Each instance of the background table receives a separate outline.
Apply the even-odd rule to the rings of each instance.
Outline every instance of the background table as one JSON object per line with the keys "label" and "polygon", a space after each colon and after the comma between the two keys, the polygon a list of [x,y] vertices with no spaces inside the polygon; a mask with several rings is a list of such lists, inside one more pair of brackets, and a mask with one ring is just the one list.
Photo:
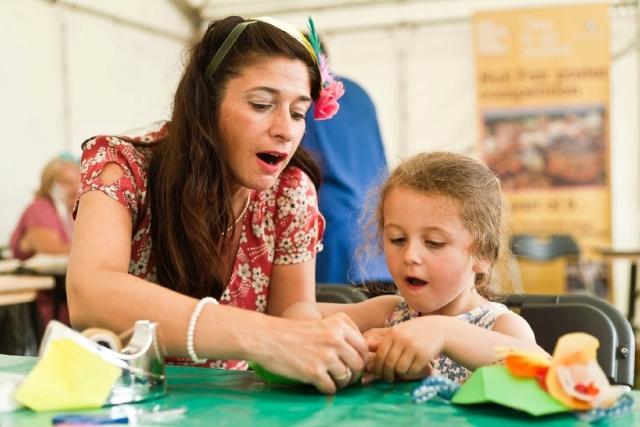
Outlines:
{"label": "background table", "polygon": [[17,275],[10,275],[0,275],[0,305],[18,304],[33,301],[37,291],[42,290],[50,289],[54,287],[54,278],[49,276]]}
{"label": "background table", "polygon": [[[19,261],[14,259],[0,260],[0,280],[6,279],[5,276],[9,276],[13,277],[22,276],[28,277],[35,281],[39,277],[46,278],[51,280],[52,285],[47,288],[38,289],[43,290],[50,291],[46,298],[51,298],[52,309],[51,318],[61,321],[68,324],[68,316],[65,309],[65,313],[61,313],[62,308],[66,306],[66,291],[65,287],[66,277],[66,270],[68,262],[68,255],[52,255],[38,254],[24,261]],[[47,323],[51,319],[47,318],[43,319],[43,323]]]}
{"label": "background table", "polygon": [[36,292],[53,288],[55,278],[46,276],[14,275],[0,274],[0,353],[27,355],[36,355],[38,347],[42,334],[42,324],[36,304]]}
{"label": "background table", "polygon": [[[169,383],[169,394],[161,399],[129,406],[151,408],[158,403],[164,410],[183,406],[188,408],[186,417],[165,425],[194,426],[302,426],[306,427],[335,426],[448,426],[528,426],[539,425],[542,419],[545,426],[586,426],[571,414],[538,418],[494,405],[474,406],[458,406],[438,401],[416,404],[411,401],[411,393],[419,382],[388,384],[382,382],[367,386],[353,386],[340,392],[334,396],[323,396],[310,387],[272,386],[264,384],[251,372],[228,371],[215,369],[169,366],[167,372]],[[53,413],[37,413],[24,409],[10,414],[0,414],[0,427],[34,426],[50,426]],[[28,372],[35,362],[35,358],[0,355],[0,372]],[[635,402],[634,413],[598,424],[600,426],[627,426],[640,425],[640,392],[634,392]]]}

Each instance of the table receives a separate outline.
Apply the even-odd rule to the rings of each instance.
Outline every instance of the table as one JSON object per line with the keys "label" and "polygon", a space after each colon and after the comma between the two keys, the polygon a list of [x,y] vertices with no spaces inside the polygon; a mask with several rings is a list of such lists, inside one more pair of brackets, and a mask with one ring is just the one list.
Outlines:
{"label": "table", "polygon": [[0,278],[6,274],[24,276],[22,275],[35,276],[51,276],[54,281],[54,286],[41,289],[51,289],[52,303],[52,318],[58,320],[68,323],[67,316],[61,317],[61,310],[62,306],[66,301],[66,291],[65,287],[66,277],[66,270],[68,262],[68,255],[56,255],[38,254],[24,261],[19,261],[14,259],[4,260],[0,260]]}
{"label": "table", "polygon": [[630,261],[630,276],[628,296],[628,308],[627,317],[633,329],[637,329],[634,323],[635,313],[635,306],[637,295],[637,264],[640,259],[640,249],[626,249],[604,248],[599,248],[598,250],[604,257],[612,259],[625,259]]}
{"label": "table", "polygon": [[37,354],[38,344],[42,336],[43,329],[36,305],[36,295],[38,291],[54,288],[54,278],[46,276],[18,275],[1,274],[0,279],[0,352],[15,354],[28,354],[33,355]]}
{"label": "table", "polygon": [[[417,404],[411,401],[411,392],[417,386],[418,382],[390,384],[380,382],[367,386],[353,386],[341,391],[335,396],[323,396],[311,387],[271,386],[264,384],[252,372],[228,371],[215,369],[169,366],[167,370],[169,391],[166,397],[154,401],[126,406],[150,408],[157,404],[164,409],[187,407],[187,417],[167,424],[154,425],[205,426],[302,426],[306,427],[327,426],[469,426],[530,426],[542,424],[546,426],[586,426],[571,414],[567,414],[538,418],[494,405],[474,406],[458,406],[439,401]],[[0,414],[0,427],[35,426],[50,426],[53,413],[37,413],[24,409],[13,413]],[[35,362],[36,358],[0,355],[0,372],[28,372]],[[599,424],[601,426],[625,426],[640,425],[640,391],[634,391],[635,404],[633,413]],[[97,410],[103,414],[106,409]]]}
{"label": "table", "polygon": [[0,277],[0,305],[10,305],[31,302],[35,299],[36,292],[40,290],[51,289],[55,286],[54,278],[49,276],[2,274]]}

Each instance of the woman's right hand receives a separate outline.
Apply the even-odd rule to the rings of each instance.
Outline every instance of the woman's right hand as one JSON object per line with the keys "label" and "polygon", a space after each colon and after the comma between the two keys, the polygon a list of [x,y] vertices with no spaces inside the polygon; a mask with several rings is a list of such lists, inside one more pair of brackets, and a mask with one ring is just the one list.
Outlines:
{"label": "woman's right hand", "polygon": [[255,353],[251,359],[257,362],[270,371],[314,385],[321,392],[331,394],[355,381],[359,378],[367,362],[368,351],[366,341],[350,318],[341,312],[320,320],[304,320],[269,318],[273,325],[260,340],[264,347]]}

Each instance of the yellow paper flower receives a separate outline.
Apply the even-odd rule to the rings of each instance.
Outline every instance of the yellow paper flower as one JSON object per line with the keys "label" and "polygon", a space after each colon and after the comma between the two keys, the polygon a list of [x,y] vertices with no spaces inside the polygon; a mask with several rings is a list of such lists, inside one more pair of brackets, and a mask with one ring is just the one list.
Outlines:
{"label": "yellow paper flower", "polygon": [[599,341],[593,336],[583,333],[572,333],[561,336],[555,347],[550,367],[546,377],[546,385],[549,393],[555,398],[572,409],[581,410],[610,407],[626,390],[626,386],[611,386],[606,376],[599,365],[596,358]]}

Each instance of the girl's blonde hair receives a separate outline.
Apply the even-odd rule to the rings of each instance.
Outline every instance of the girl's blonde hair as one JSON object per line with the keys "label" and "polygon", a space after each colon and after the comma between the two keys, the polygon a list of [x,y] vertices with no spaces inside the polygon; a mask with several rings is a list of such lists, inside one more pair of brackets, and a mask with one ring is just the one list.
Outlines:
{"label": "girl's blonde hair", "polygon": [[382,247],[382,231],[384,226],[383,205],[386,197],[392,189],[399,187],[448,198],[457,204],[462,224],[471,233],[473,240],[471,251],[476,258],[490,262],[489,272],[476,274],[476,288],[485,297],[493,298],[497,290],[503,290],[511,284],[508,272],[508,261],[510,254],[508,246],[508,232],[506,224],[506,211],[499,180],[491,170],[481,163],[463,155],[447,152],[421,153],[403,161],[390,175],[379,191],[378,201],[373,218],[376,226],[375,238],[380,248]]}

